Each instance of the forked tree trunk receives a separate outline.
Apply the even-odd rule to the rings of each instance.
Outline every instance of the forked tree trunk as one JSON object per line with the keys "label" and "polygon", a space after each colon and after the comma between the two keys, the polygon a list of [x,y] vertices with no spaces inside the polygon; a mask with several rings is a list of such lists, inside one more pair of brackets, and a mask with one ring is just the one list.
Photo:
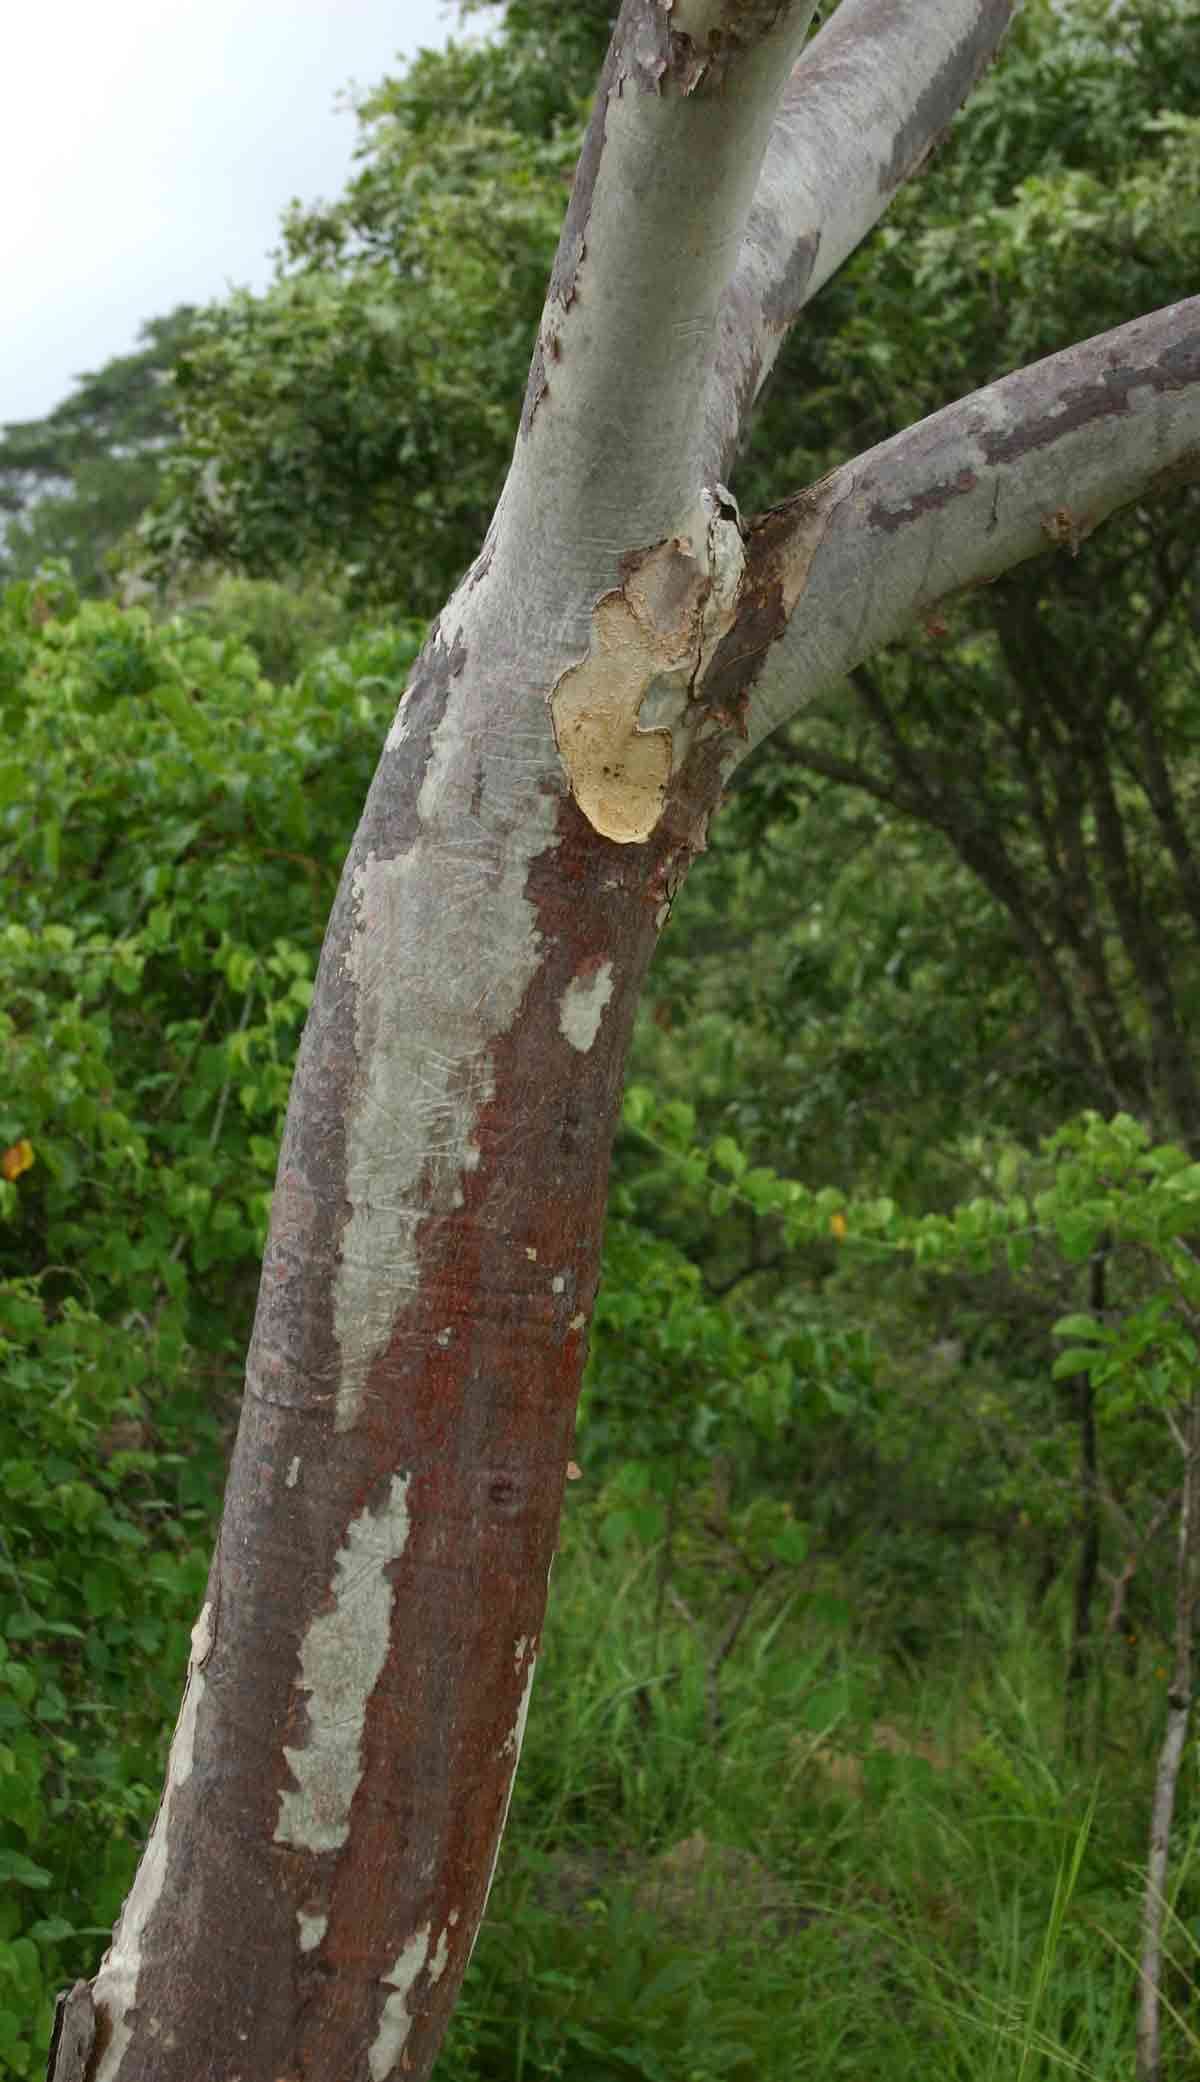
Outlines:
{"label": "forked tree trunk", "polygon": [[431,636],[387,742],[336,901],[294,1083],[226,1509],[157,1820],[105,1963],[62,2005],[52,2082],[371,2082],[428,2076],[484,1909],[530,1695],[599,1256],[609,1150],[634,1006],[652,947],[729,774],[757,739],[940,597],[1056,542],[1072,547],[1106,511],[1189,467],[1200,446],[1200,316],[1183,305],[1001,383],[872,452],[746,529],[720,480],[786,327],[943,129],[1002,35],[1012,0],[946,0],[937,8],[848,0],[796,64],[812,7],[768,0],[626,0],[597,99],[546,305],[510,478],[484,549]]}

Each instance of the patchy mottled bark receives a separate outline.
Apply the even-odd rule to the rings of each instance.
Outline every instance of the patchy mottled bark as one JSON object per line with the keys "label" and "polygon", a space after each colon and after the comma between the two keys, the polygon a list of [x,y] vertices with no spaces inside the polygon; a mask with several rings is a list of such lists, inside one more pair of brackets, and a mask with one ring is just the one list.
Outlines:
{"label": "patchy mottled bark", "polygon": [[377,2082],[429,2076],[490,1887],[531,1691],[599,1261],[608,1158],[633,1011],[655,940],[731,770],[754,740],[947,589],[985,579],[1053,539],[1072,548],[1113,505],[1190,470],[1200,449],[1196,310],[1179,305],[954,406],[744,527],[719,477],[784,325],[875,218],[989,57],[1011,12],[1004,0],[951,0],[934,11],[847,0],[792,73],[812,7],[769,0],[626,0],[609,56],[547,300],[513,464],[485,549],[433,631],[387,740],[333,910],[294,1082],[226,1507],[157,1819],[112,1945],[93,1983],[64,1999],[51,2058],[52,2082]]}
{"label": "patchy mottled bark", "polygon": [[[530,1696],[599,1258],[608,1154],[633,1010],[671,885],[719,780],[714,766],[680,775],[646,845],[616,846],[595,831],[565,787],[544,699],[532,711],[505,671],[473,670],[471,637],[434,635],[391,733],[334,909],[297,1072],[224,1523],[159,1819],[116,1939],[94,1987],[102,2035],[96,2077],[194,2078],[201,2045],[211,2072],[261,2074],[427,2073],[456,1993],[485,1901]],[[202,1974],[182,1931],[204,1932]]]}

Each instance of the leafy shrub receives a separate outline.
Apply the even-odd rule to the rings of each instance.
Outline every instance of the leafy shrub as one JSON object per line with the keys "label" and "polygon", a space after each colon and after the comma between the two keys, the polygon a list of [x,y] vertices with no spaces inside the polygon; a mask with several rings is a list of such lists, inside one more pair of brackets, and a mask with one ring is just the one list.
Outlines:
{"label": "leafy shrub", "polygon": [[34,2063],[28,2031],[45,2036],[55,1989],[91,1965],[97,1936],[115,1919],[157,1797],[163,1737],[173,1716],[190,1623],[204,1583],[212,1502],[222,1459],[214,1414],[187,1379],[177,1331],[122,1330],[70,1298],[51,1311],[32,1280],[0,1281],[0,1939],[0,2072],[29,2073]]}

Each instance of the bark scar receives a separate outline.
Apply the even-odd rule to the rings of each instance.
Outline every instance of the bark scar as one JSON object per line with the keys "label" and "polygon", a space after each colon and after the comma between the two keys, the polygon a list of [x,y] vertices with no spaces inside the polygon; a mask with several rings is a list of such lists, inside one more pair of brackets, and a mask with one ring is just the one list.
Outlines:
{"label": "bark scar", "polygon": [[592,614],[592,636],[587,656],[562,673],[549,696],[555,737],[573,797],[595,830],[621,844],[648,840],[657,825],[671,777],[682,761],[702,707],[696,697],[705,669],[734,620],[744,564],[741,527],[730,495],[719,486],[705,490],[690,524],[679,533],[622,558],[623,584],[599,597]]}

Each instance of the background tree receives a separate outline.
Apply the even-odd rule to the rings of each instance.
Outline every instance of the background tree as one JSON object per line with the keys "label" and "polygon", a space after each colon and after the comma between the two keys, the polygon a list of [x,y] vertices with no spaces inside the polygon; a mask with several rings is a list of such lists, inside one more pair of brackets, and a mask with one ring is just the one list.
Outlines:
{"label": "background tree", "polygon": [[285,221],[277,282],[264,296],[241,294],[206,311],[175,371],[174,393],[185,432],[142,533],[148,570],[161,573],[213,562],[260,577],[302,569],[366,602],[394,601],[401,572],[407,611],[432,614],[477,550],[503,479],[542,296],[582,131],[584,91],[595,75],[563,72],[560,44],[534,48],[514,27],[493,47],[452,45],[443,53],[422,53],[403,76],[385,81],[358,101],[361,170],[334,206],[293,210]]}
{"label": "background tree", "polygon": [[1,577],[8,580],[31,577],[46,560],[64,559],[78,584],[89,594],[105,591],[114,583],[107,559],[149,504],[156,490],[163,461],[177,430],[170,376],[176,358],[195,321],[195,307],[180,306],[166,316],[145,322],[138,333],[142,346],[79,378],[72,393],[42,420],[8,423],[0,433]]}

